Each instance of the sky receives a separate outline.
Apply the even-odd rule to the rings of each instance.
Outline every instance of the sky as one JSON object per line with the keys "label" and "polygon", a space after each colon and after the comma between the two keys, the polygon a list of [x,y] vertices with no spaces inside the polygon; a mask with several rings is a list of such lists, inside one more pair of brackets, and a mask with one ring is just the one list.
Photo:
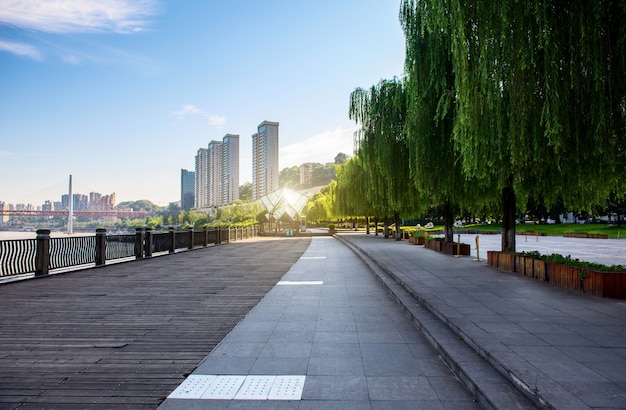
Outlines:
{"label": "sky", "polygon": [[240,185],[251,180],[251,136],[263,120],[279,122],[279,169],[309,162],[329,163],[341,152],[352,155],[355,123],[348,118],[349,94],[357,87],[368,88],[382,80],[403,76],[405,41],[398,17],[401,0],[247,0],[237,1],[205,0],[0,0],[0,202],[41,204],[46,200],[58,201],[68,190],[68,178],[72,175],[74,193],[116,194],[117,202],[146,199],[163,206],[180,200],[180,169],[194,170],[194,158],[199,148],[206,148],[211,140],[221,141],[225,134],[240,135]]}

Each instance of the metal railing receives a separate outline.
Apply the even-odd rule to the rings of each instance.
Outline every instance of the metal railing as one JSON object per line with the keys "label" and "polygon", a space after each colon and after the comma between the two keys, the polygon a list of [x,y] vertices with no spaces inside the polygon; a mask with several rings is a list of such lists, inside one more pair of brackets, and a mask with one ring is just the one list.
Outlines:
{"label": "metal railing", "polygon": [[36,239],[0,240],[0,280],[25,276],[43,276],[68,269],[96,267],[125,260],[136,260],[186,250],[250,238],[260,235],[258,227],[247,228],[220,228],[198,231],[191,229],[180,232],[171,227],[168,232],[154,232],[150,229],[137,228],[135,234],[107,235],[105,229],[96,229],[96,236],[83,236],[56,238],[50,238],[50,229],[38,229]]}

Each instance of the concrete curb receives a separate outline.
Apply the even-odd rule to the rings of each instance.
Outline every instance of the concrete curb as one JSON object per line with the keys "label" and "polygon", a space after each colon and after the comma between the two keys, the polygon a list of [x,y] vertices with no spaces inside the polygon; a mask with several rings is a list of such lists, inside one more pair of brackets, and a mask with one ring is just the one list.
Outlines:
{"label": "concrete curb", "polygon": [[498,361],[477,343],[465,334],[424,298],[402,281],[392,272],[380,264],[364,250],[352,242],[340,236],[335,236],[358,256],[404,309],[406,314],[438,352],[441,358],[482,406],[488,409],[510,408],[521,409],[541,408],[554,409],[554,407],[543,398],[523,380],[522,376],[517,375]]}

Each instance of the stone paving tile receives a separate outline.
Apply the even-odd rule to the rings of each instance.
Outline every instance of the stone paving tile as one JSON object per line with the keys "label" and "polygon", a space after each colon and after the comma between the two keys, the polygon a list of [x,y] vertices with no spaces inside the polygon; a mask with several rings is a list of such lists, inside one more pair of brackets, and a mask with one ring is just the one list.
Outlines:
{"label": "stone paving tile", "polygon": [[[220,365],[230,374],[236,369],[241,369],[243,374],[289,374],[306,376],[301,400],[277,408],[327,409],[478,408],[471,396],[440,359],[438,354],[402,312],[401,307],[393,300],[363,263],[347,248],[334,238],[314,238],[304,256],[280,279],[290,284],[278,284],[266,296],[201,363],[193,374],[221,374]],[[247,403],[240,400],[231,400],[228,408],[274,408],[274,401]],[[173,399],[167,399],[161,407],[169,409]],[[326,259],[310,259],[323,254]],[[310,284],[317,279],[322,284]],[[309,284],[298,285],[299,280]],[[237,362],[230,364],[229,357]]]}
{"label": "stone paving tile", "polygon": [[[555,407],[570,409],[612,406],[622,407],[621,398],[626,397],[624,378],[626,364],[625,355],[621,354],[626,348],[626,304],[618,300],[602,299],[567,291],[540,281],[486,267],[485,262],[477,263],[469,258],[453,258],[422,248],[374,236],[342,234],[341,238],[355,245],[379,266],[383,267],[416,293],[425,306],[441,318],[463,339],[478,347],[494,364],[514,373],[514,378],[523,382],[537,395]],[[540,239],[541,253],[550,254],[568,248],[574,252],[581,251],[588,255],[598,242],[567,241],[567,248],[560,246],[558,238]],[[623,246],[620,241],[612,243],[618,253],[624,257]]]}

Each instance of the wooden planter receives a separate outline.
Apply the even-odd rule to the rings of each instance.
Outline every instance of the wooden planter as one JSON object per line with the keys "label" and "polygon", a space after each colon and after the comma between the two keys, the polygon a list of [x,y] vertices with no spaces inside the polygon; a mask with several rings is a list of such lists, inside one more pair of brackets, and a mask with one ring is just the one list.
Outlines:
{"label": "wooden planter", "polygon": [[598,234],[578,233],[564,233],[563,235],[564,237],[585,238],[604,239],[608,239],[608,234]]}
{"label": "wooden planter", "polygon": [[605,272],[554,263],[547,263],[542,260],[494,251],[487,251],[487,261],[489,266],[505,271],[514,272],[572,290],[599,297],[608,298],[626,298],[626,272]]}
{"label": "wooden planter", "polygon": [[416,245],[424,245],[425,243],[426,242],[424,237],[416,237],[410,236],[409,239],[409,243]]}
{"label": "wooden planter", "polygon": [[502,270],[511,272],[515,272],[515,255],[496,251],[487,251],[487,261],[489,266]]}
{"label": "wooden planter", "polygon": [[425,247],[437,251],[452,255],[457,255],[460,249],[460,255],[470,255],[470,245],[461,243],[459,248],[458,243],[445,243],[439,240],[430,240],[425,242]]}
{"label": "wooden planter", "polygon": [[437,240],[429,240],[425,242],[425,247],[429,249],[430,249],[441,252],[440,251],[442,250],[442,243],[444,242]]}
{"label": "wooden planter", "polygon": [[515,255],[515,268],[517,272],[523,275],[540,280],[544,281],[548,281],[546,273],[547,271],[546,262],[542,260],[528,257],[519,256]]}

